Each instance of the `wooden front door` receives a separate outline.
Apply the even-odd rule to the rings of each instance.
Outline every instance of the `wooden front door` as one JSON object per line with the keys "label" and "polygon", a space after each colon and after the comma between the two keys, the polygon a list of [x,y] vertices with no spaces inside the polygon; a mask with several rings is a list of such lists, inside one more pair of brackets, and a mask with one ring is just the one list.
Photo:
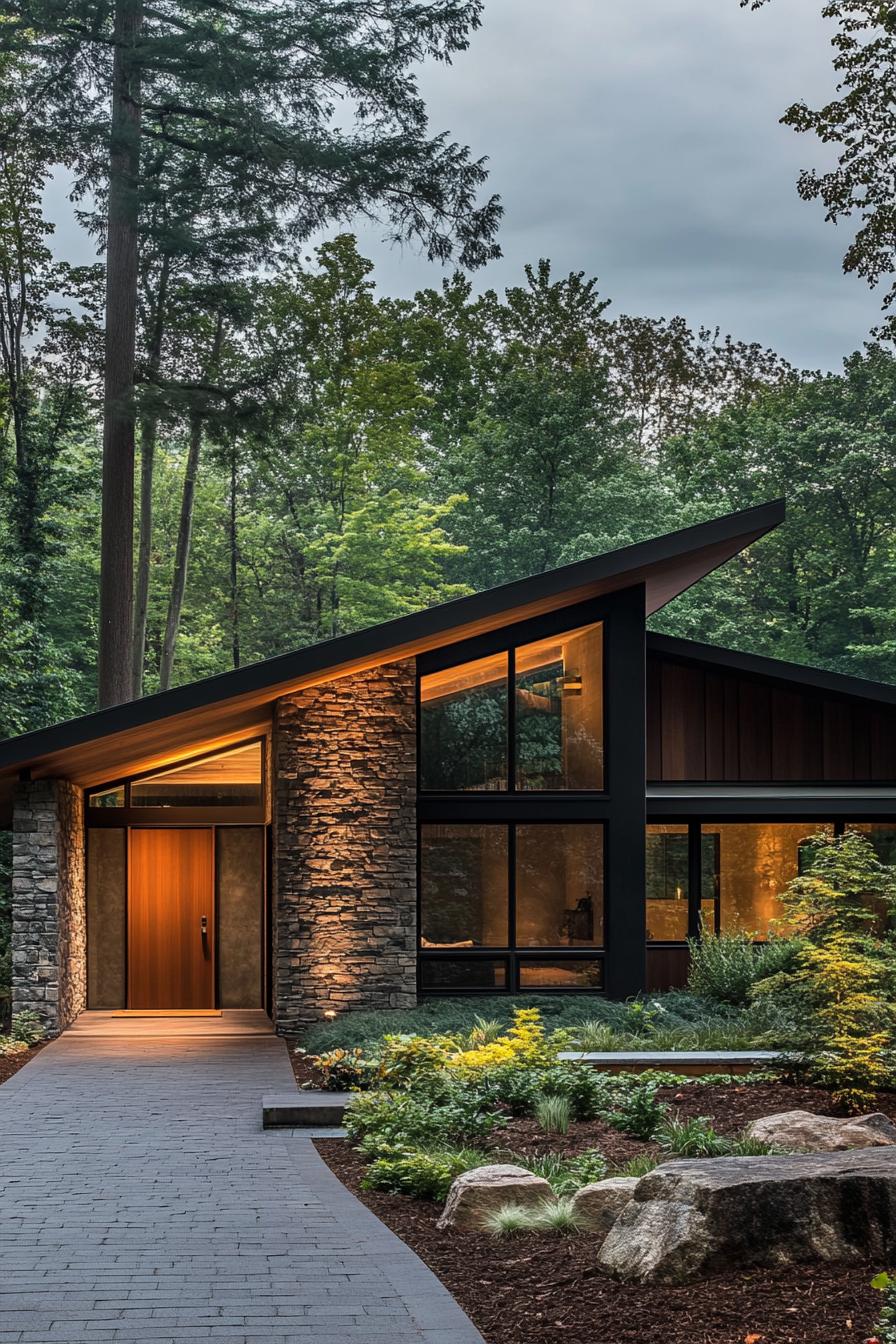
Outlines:
{"label": "wooden front door", "polygon": [[214,947],[214,846],[212,829],[134,829],[130,830],[128,900],[128,1007],[132,1009],[209,1009],[215,1007]]}

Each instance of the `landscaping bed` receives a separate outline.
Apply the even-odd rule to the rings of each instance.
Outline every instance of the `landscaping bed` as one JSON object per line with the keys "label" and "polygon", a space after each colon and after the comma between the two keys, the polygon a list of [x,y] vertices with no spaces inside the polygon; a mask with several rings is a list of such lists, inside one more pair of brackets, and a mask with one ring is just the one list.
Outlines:
{"label": "landscaping bed", "polygon": [[[811,1265],[728,1273],[682,1287],[659,1287],[617,1283],[596,1268],[594,1243],[587,1235],[569,1238],[534,1233],[508,1241],[467,1230],[436,1230],[440,1205],[413,1197],[361,1189],[366,1163],[345,1140],[317,1140],[317,1149],[346,1186],[422,1258],[458,1300],[489,1344],[746,1344],[860,1344],[870,1335],[881,1306],[881,1295],[869,1285],[880,1265],[852,1266]],[[708,1103],[730,1087],[695,1088]],[[802,1093],[813,1089],[787,1089]]]}
{"label": "landscaping bed", "polygon": [[41,1042],[30,1046],[26,1051],[9,1054],[0,1054],[0,1085],[7,1081],[29,1062],[43,1049],[47,1042]]}

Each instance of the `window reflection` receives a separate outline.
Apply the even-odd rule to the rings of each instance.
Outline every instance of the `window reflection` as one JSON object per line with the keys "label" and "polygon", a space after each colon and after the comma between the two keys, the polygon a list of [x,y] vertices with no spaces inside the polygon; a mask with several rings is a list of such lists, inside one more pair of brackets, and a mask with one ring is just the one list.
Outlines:
{"label": "window reflection", "polygon": [[420,944],[422,948],[444,948],[465,949],[508,945],[509,929],[508,832],[506,826],[459,825],[426,825],[421,828]]}
{"label": "window reflection", "polygon": [[516,788],[523,790],[601,790],[603,786],[603,713],[602,624],[594,624],[516,649]]}
{"label": "window reflection", "polygon": [[[648,941],[684,941],[688,938],[689,918],[689,857],[688,826],[680,824],[649,824],[646,836],[646,934]],[[704,834],[701,839],[702,890],[709,895],[701,903],[700,915],[704,927],[711,932],[715,931],[715,894],[717,863],[717,834]]]}
{"label": "window reflection", "polygon": [[508,654],[500,654],[423,676],[420,688],[420,788],[429,791],[505,790],[507,786],[507,714]]}
{"label": "window reflection", "polygon": [[601,946],[603,941],[603,826],[596,824],[538,824],[516,826],[516,943],[517,947]]}
{"label": "window reflection", "polygon": [[879,822],[867,823],[853,822],[846,822],[846,829],[860,833],[870,842],[875,851],[880,862],[888,866],[896,866],[896,823]]}
{"label": "window reflection", "polygon": [[688,933],[689,884],[688,825],[666,825],[652,824],[647,827],[646,844],[646,927],[648,940],[663,941],[685,941]]}
{"label": "window reflection", "polygon": [[89,795],[89,807],[94,808],[123,808],[125,804],[125,790],[123,785],[114,788],[102,790]]}
{"label": "window reflection", "polygon": [[214,807],[231,806],[260,807],[262,802],[262,744],[258,741],[179,765],[131,783],[130,804],[135,807]]}
{"label": "window reflection", "polygon": [[[784,912],[779,896],[791,879],[807,868],[813,853],[812,836],[820,832],[833,834],[833,825],[819,822],[797,823],[756,823],[703,825],[703,835],[717,837],[718,850],[715,880],[718,902],[718,923],[721,932],[743,931],[762,939],[771,932],[786,933],[786,927],[779,922]],[[707,879],[704,875],[703,897],[708,898]]]}
{"label": "window reflection", "polygon": [[521,989],[529,988],[580,989],[596,990],[601,988],[603,967],[600,960],[584,960],[562,959],[555,961],[525,959],[519,961],[519,985]]}

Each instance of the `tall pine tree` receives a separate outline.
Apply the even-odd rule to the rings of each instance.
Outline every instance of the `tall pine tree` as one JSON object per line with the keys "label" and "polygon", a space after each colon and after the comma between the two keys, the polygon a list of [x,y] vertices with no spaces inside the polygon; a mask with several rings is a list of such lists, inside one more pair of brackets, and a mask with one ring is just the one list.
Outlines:
{"label": "tall pine tree", "polygon": [[[60,153],[76,170],[81,194],[100,203],[96,225],[106,252],[106,339],[99,696],[103,706],[131,695],[136,332],[140,262],[157,202],[173,188],[186,161],[194,180],[213,188],[213,201],[185,232],[181,242],[201,255],[218,235],[273,253],[291,239],[302,239],[329,222],[359,215],[384,218],[391,238],[417,241],[432,258],[476,266],[494,256],[500,208],[495,198],[477,199],[487,174],[484,163],[444,134],[432,135],[411,67],[427,58],[449,62],[480,22],[481,0],[156,0],[1,0],[0,51],[30,51],[38,65],[31,107],[46,129],[56,133]],[[168,178],[160,149],[177,150],[178,177]]]}

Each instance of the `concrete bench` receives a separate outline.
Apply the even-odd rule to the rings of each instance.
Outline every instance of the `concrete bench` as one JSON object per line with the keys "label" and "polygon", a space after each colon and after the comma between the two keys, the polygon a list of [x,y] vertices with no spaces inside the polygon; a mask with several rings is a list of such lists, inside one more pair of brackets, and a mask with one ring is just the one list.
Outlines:
{"label": "concrete bench", "polygon": [[341,1126],[345,1109],[353,1094],[344,1092],[309,1090],[263,1094],[262,1101],[262,1120],[264,1128],[289,1127],[302,1127],[325,1128]]}
{"label": "concrete bench", "polygon": [[744,1074],[772,1066],[783,1058],[783,1052],[767,1050],[721,1051],[617,1051],[599,1052],[577,1051],[561,1052],[558,1057],[561,1061],[583,1063],[606,1072],[638,1072],[652,1070],[695,1076],[714,1074]]}

